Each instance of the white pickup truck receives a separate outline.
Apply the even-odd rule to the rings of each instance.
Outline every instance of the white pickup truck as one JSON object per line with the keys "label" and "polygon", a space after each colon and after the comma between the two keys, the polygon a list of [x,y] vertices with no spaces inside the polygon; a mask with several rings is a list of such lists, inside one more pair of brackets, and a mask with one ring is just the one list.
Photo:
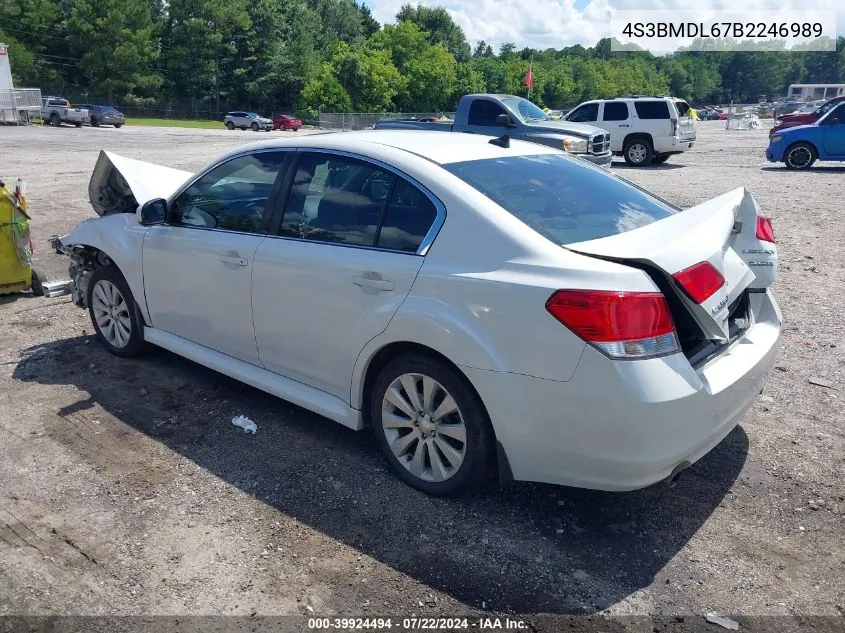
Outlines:
{"label": "white pickup truck", "polygon": [[60,126],[64,123],[71,123],[78,127],[80,127],[89,120],[89,114],[87,109],[71,107],[70,102],[66,99],[58,97],[44,97],[42,100],[42,117],[44,122],[56,127]]}

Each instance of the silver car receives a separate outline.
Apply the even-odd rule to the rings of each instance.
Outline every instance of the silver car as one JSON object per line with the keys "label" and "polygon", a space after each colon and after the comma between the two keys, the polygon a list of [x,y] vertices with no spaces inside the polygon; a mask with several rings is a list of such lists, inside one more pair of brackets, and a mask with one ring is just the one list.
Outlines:
{"label": "silver car", "polygon": [[273,127],[272,119],[262,117],[255,112],[234,111],[228,113],[224,118],[224,122],[229,131],[238,128],[245,130],[249,128],[256,132],[260,130],[272,131]]}

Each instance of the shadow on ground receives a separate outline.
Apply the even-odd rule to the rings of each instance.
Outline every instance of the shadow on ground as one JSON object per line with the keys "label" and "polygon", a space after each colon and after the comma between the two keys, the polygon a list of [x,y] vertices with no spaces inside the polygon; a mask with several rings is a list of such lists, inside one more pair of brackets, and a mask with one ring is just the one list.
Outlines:
{"label": "shadow on ground", "polygon": [[[91,396],[58,412],[66,417],[96,404],[123,423],[151,437],[271,507],[473,607],[524,613],[585,613],[606,608],[648,584],[699,529],[733,485],[747,457],[748,439],[741,427],[733,431],[715,450],[687,471],[675,488],[627,493],[606,493],[525,483],[492,487],[466,498],[447,500],[430,498],[403,485],[388,470],[367,433],[357,433],[162,350],[154,350],[139,359],[127,360],[111,357],[93,337],[83,336],[29,348],[13,374],[19,381],[76,386]],[[229,423],[240,412],[259,423],[258,435],[247,435]],[[689,582],[695,583],[695,569],[688,570]]]}

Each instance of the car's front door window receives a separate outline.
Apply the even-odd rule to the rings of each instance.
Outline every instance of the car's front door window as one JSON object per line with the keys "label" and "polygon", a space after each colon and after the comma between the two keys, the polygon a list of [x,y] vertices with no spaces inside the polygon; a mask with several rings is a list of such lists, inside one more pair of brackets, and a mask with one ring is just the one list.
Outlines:
{"label": "car's front door window", "polygon": [[173,203],[170,223],[179,226],[219,229],[253,233],[260,232],[266,206],[287,153],[280,152],[259,152],[237,157],[215,168],[200,178],[178,196]]}

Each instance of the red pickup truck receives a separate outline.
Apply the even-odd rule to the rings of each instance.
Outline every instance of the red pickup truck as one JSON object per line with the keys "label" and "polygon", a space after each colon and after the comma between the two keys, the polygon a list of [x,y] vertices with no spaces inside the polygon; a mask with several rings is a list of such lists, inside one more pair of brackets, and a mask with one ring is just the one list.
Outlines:
{"label": "red pickup truck", "polygon": [[845,101],[845,95],[831,99],[815,110],[810,112],[796,112],[789,114],[782,115],[778,120],[776,125],[770,130],[769,135],[771,136],[783,129],[802,125],[809,125],[814,123],[825,114],[838,104]]}

